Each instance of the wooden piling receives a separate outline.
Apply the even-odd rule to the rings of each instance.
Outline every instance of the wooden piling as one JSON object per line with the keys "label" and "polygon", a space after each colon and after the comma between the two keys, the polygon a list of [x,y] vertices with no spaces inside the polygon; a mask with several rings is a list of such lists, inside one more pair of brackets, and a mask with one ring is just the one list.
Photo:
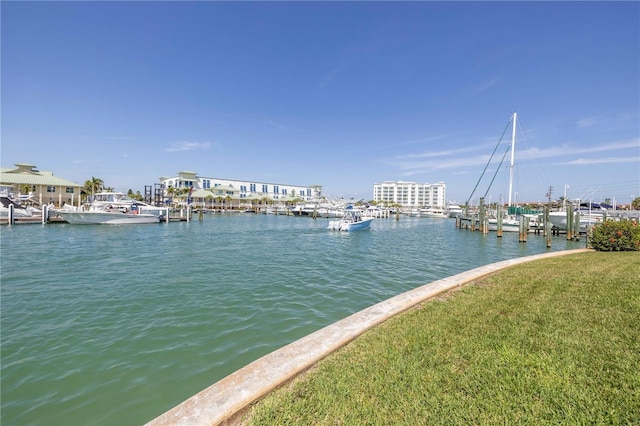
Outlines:
{"label": "wooden piling", "polygon": [[544,211],[543,222],[544,231],[544,235],[546,239],[546,246],[547,248],[551,248],[551,224],[549,220],[549,207],[545,207]]}
{"label": "wooden piling", "polygon": [[527,240],[527,233],[528,229],[527,228],[527,224],[523,217],[520,217],[519,224],[519,242],[526,242]]}
{"label": "wooden piling", "polygon": [[482,197],[481,199],[480,197],[479,210],[479,229],[483,235],[484,233],[485,235],[485,226],[486,208],[484,202],[484,197]]}

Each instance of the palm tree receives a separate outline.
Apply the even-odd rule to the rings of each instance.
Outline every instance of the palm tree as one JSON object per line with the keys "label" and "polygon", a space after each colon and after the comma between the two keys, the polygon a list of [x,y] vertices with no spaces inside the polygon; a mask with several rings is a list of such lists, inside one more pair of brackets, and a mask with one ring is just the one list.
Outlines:
{"label": "palm tree", "polygon": [[167,189],[167,195],[171,201],[172,204],[173,200],[176,190],[173,186],[169,186]]}
{"label": "palm tree", "polygon": [[86,181],[82,190],[82,191],[85,195],[94,194],[99,191],[103,188],[104,184],[103,180],[92,176],[92,178],[91,179]]}

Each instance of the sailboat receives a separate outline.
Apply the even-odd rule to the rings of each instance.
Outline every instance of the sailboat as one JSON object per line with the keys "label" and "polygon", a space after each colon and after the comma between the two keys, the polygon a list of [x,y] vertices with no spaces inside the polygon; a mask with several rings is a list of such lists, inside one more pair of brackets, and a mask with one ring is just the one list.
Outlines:
{"label": "sailboat", "polygon": [[[515,111],[512,116],[512,134],[510,150],[511,151],[509,177],[508,203],[508,207],[512,207],[513,179],[513,173],[515,161],[516,124],[517,120],[517,114]],[[502,216],[501,222],[503,231],[512,232],[518,232],[520,229],[520,220],[507,214]],[[499,141],[475,187],[466,203],[467,209],[469,202],[488,167],[501,141]],[[498,218],[493,214],[488,220],[488,230],[498,230]],[[471,222],[475,220],[478,225],[477,219],[467,215],[468,216],[460,216],[460,223],[469,226]],[[485,198],[492,184],[490,184],[482,199]],[[506,150],[500,163],[501,165],[508,151]],[[500,165],[496,170],[496,175],[500,167]],[[495,179],[495,173],[491,182]],[[506,134],[507,129],[504,130]]]}
{"label": "sailboat", "polygon": [[[517,120],[517,113],[514,111],[512,118],[512,137],[511,141],[509,175],[508,202],[508,207],[512,207],[513,178],[513,174],[515,158],[516,124]],[[502,218],[502,230],[505,232],[519,232],[520,228],[520,221],[507,213]],[[489,230],[498,231],[498,217],[489,217],[488,222]]]}

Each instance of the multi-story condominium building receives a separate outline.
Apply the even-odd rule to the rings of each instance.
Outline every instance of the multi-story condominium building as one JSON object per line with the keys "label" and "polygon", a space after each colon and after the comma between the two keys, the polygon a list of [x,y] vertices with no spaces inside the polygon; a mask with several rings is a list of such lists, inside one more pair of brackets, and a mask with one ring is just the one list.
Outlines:
{"label": "multi-story condominium building", "polygon": [[397,203],[404,207],[445,207],[446,203],[446,185],[443,181],[434,184],[397,181],[385,181],[385,182],[373,184],[373,200],[389,203]]}
{"label": "multi-story condominium building", "polygon": [[200,176],[196,172],[182,171],[177,176],[171,177],[160,177],[160,183],[164,186],[165,196],[169,188],[174,188],[179,190],[185,188],[197,190],[208,190],[212,192],[214,196],[230,197],[236,199],[241,199],[249,197],[260,197],[264,196],[275,200],[284,199],[298,198],[302,200],[308,200],[322,197],[322,186],[318,185],[300,186],[276,183],[270,183],[253,181],[216,178]]}

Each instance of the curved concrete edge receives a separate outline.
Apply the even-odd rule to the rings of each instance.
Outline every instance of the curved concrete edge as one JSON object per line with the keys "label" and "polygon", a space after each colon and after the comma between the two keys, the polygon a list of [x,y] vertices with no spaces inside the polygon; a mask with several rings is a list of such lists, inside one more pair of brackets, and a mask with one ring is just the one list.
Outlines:
{"label": "curved concrete edge", "polygon": [[588,248],[553,252],[506,260],[476,268],[450,277],[435,281],[386,300],[321,329],[258,359],[207,388],[149,422],[147,426],[172,425],[217,425],[226,421],[279,386],[287,382],[337,349],[348,343],[366,331],[390,318],[415,306],[438,294],[503,269],[514,265],[547,258],[592,251]]}

